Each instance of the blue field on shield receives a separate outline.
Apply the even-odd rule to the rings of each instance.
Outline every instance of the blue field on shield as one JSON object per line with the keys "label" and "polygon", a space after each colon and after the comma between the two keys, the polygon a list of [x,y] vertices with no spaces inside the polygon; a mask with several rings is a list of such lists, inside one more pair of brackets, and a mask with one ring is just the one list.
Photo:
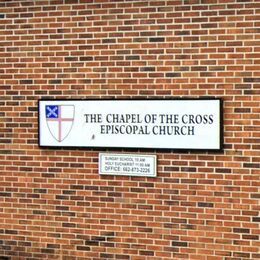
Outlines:
{"label": "blue field on shield", "polygon": [[59,114],[59,107],[56,105],[47,105],[46,108],[46,118],[58,118]]}

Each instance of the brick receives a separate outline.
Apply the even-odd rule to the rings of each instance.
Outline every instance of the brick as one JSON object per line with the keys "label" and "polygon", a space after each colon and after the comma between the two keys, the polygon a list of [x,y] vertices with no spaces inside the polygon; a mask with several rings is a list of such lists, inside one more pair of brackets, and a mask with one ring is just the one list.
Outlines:
{"label": "brick", "polygon": [[188,243],[186,242],[176,241],[172,241],[172,246],[175,247],[187,247],[188,245]]}
{"label": "brick", "polygon": [[[255,1],[200,1],[196,0],[111,1],[75,0],[29,1],[0,1],[0,74],[0,172],[1,228],[0,259],[55,259],[61,256],[65,259],[148,259],[259,259],[258,233],[259,217],[258,198],[259,152],[259,81],[258,12],[259,4]],[[121,176],[99,176],[98,171],[98,151],[89,148],[76,150],[68,149],[42,149],[38,147],[37,99],[123,99],[222,97],[224,106],[223,122],[224,148],[222,152],[154,150],[130,150],[135,153],[150,152],[157,155],[158,177],[152,178]],[[116,152],[125,152],[123,148]]]}

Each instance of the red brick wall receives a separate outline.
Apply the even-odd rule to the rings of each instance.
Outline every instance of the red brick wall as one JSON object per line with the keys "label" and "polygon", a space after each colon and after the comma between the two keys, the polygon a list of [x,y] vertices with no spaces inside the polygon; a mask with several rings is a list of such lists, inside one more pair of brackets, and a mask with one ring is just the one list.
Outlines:
{"label": "red brick wall", "polygon": [[[0,253],[1,259],[167,259],[201,259],[220,260],[259,259],[259,96],[259,0],[159,0],[155,1],[85,0],[0,0],[0,96]],[[206,152],[176,152],[150,151],[158,157],[158,178],[102,176],[98,175],[98,155],[101,150],[43,150],[38,147],[37,101],[41,98],[153,98],[157,97],[221,97],[224,101],[224,151],[220,153]]]}

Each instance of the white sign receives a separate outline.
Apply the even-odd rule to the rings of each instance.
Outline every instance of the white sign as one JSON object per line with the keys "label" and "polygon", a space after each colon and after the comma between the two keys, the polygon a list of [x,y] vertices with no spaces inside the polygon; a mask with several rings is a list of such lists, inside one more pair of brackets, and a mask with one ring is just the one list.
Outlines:
{"label": "white sign", "polygon": [[186,149],[191,150],[195,149],[218,150],[222,149],[221,110],[221,99],[198,99],[194,100],[190,99],[185,100],[180,99],[178,100],[39,100],[39,145],[42,147],[96,147],[135,148]]}
{"label": "white sign", "polygon": [[151,177],[156,177],[156,155],[141,155],[125,154],[121,154],[99,153],[99,173],[106,175],[125,175],[130,176]]}

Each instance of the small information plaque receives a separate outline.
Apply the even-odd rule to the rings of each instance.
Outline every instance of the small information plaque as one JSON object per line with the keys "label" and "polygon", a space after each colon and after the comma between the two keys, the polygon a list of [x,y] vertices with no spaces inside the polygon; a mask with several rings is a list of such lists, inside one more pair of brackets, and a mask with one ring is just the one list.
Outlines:
{"label": "small information plaque", "polygon": [[101,153],[99,155],[99,173],[103,175],[123,175],[130,176],[151,177],[156,177],[156,155],[143,155],[123,154]]}

